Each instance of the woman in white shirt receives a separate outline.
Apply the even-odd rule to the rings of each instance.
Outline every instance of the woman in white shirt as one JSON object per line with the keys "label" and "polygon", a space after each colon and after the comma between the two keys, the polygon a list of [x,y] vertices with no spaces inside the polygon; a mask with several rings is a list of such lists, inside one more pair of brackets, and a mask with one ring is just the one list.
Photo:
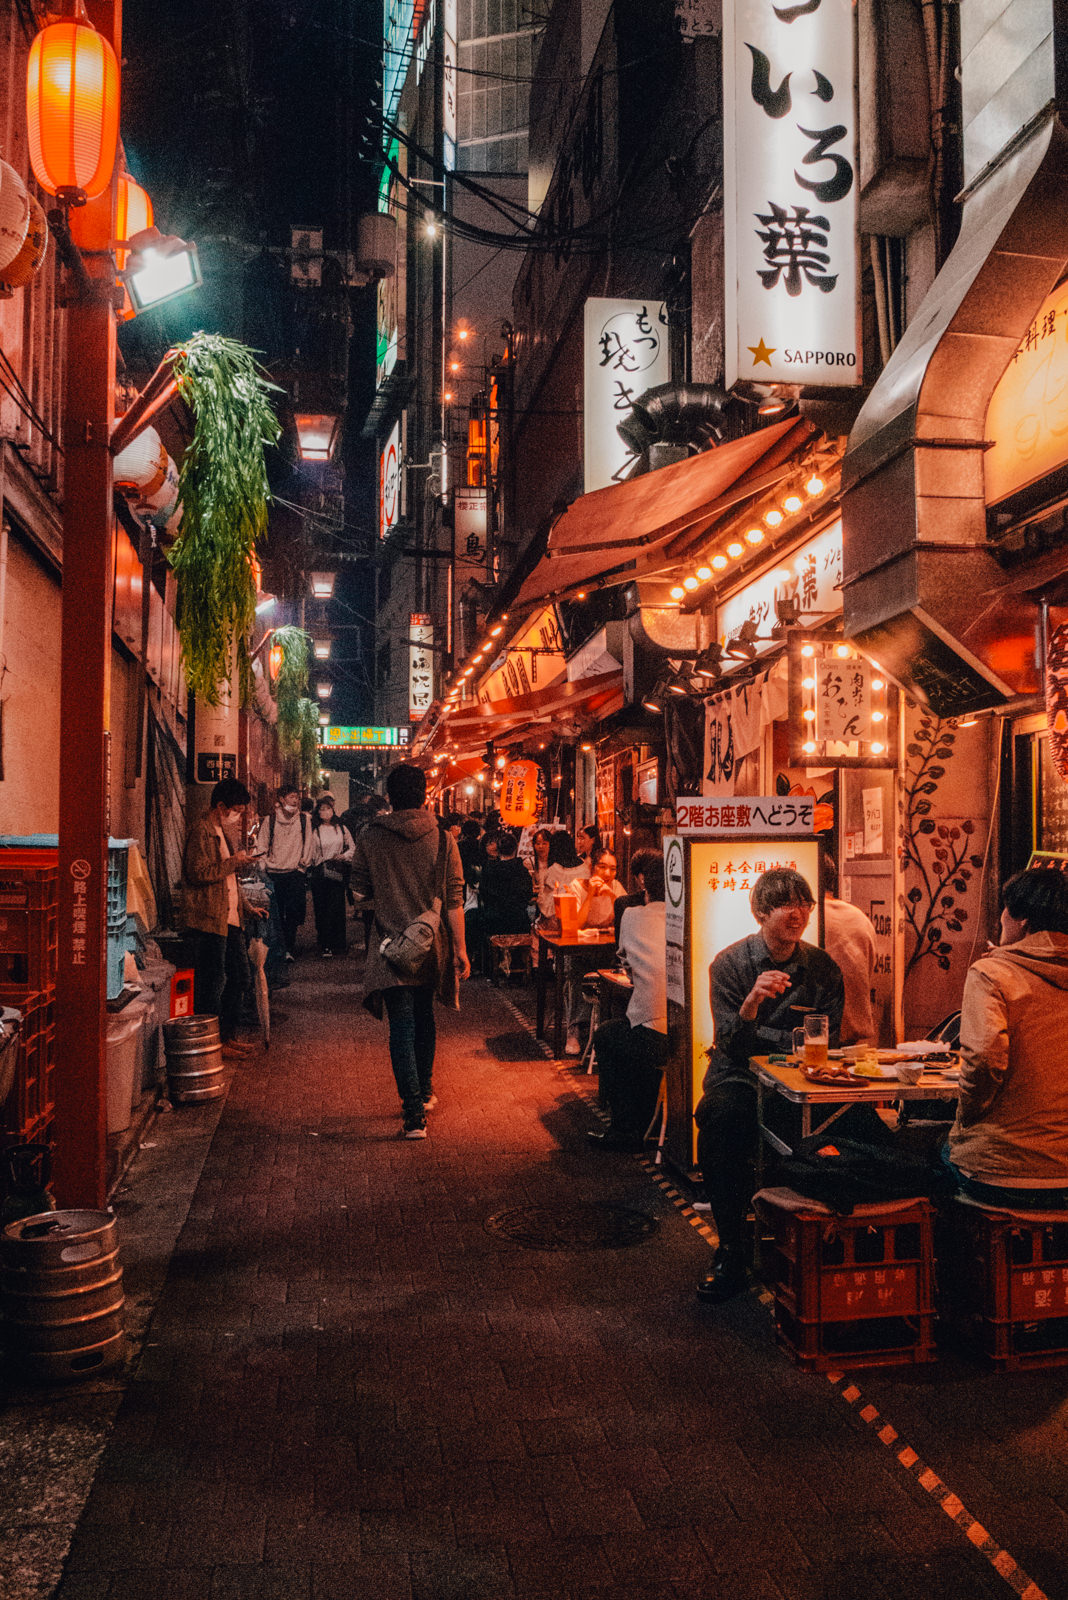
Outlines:
{"label": "woman in white shirt", "polygon": [[588,869],[580,869],[571,886],[579,898],[578,928],[612,928],[614,924],[614,902],[627,891],[616,877],[616,859],[614,853],[605,846],[593,850]]}
{"label": "woman in white shirt", "polygon": [[347,949],[345,892],[355,845],[349,830],[336,818],[333,797],[323,796],[317,802],[313,816],[309,875],[318,943],[321,956],[325,959],[345,954]]}

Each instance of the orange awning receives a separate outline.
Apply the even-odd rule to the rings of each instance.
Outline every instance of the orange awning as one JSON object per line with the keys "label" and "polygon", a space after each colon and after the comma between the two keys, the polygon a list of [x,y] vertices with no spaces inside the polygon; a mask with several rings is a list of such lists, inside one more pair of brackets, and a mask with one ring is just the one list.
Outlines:
{"label": "orange awning", "polygon": [[560,681],[526,695],[465,706],[442,718],[431,742],[439,747],[447,740],[462,752],[487,742],[517,735],[530,726],[547,721],[556,716],[579,717],[610,714],[622,705],[623,685],[622,670],[574,682]]}
{"label": "orange awning", "polygon": [[512,608],[526,608],[561,597],[578,588],[627,581],[636,562],[644,572],[669,564],[675,554],[665,548],[679,536],[691,533],[696,537],[735,505],[778,480],[783,458],[812,433],[810,425],[793,417],[683,461],[579,497],[551,527],[546,552],[522,585]]}

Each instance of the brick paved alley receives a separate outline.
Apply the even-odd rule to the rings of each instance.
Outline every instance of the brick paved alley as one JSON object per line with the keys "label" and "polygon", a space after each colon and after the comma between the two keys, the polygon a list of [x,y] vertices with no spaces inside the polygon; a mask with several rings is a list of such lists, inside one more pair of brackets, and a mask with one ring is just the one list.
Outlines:
{"label": "brick paved alley", "polygon": [[[595,1121],[593,1080],[545,1057],[502,994],[473,979],[458,1017],[439,1014],[438,1105],[426,1143],[403,1142],[382,1027],[354,1001],[357,961],[327,963],[300,961],[270,1053],[237,1070],[141,1353],[135,1364],[69,1552],[58,1600],[616,1600],[890,1600],[1009,1596],[1035,1581],[1028,1595],[1064,1596],[1068,1474],[1061,1372],[1000,1378],[961,1363],[918,1372],[862,1373],[837,1383],[796,1372],[773,1344],[770,1315],[755,1295],[715,1311],[694,1302],[693,1282],[710,1265],[709,1245],[645,1161],[588,1150],[583,1131]],[[581,1203],[607,1203],[656,1218],[656,1231],[633,1247],[531,1250],[487,1229],[487,1219],[515,1207],[560,1214]],[[900,1435],[891,1448],[878,1435],[888,1424]]]}

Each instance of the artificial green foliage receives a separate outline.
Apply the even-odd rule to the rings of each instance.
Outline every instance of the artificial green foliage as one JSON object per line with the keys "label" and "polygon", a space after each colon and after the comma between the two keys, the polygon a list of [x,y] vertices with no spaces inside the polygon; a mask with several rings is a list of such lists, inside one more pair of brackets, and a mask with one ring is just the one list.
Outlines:
{"label": "artificial green foliage", "polygon": [[212,705],[219,703],[219,682],[229,678],[233,653],[236,647],[243,702],[248,698],[252,680],[247,635],[254,622],[256,586],[252,563],[256,542],[266,531],[269,497],[264,452],[278,437],[281,429],[268,397],[273,389],[251,351],[239,342],[203,332],[194,334],[179,351],[173,365],[180,392],[194,417],[194,434],[180,468],[179,487],[183,511],[180,532],[168,555],[178,581],[178,619],[186,678],[197,697]]}
{"label": "artificial green foliage", "polygon": [[310,636],[298,626],[285,625],[275,629],[271,645],[281,647],[282,662],[275,679],[274,694],[278,710],[277,731],[281,749],[285,755],[295,755],[300,751],[302,726],[300,706],[308,688]]}
{"label": "artificial green foliage", "polygon": [[320,769],[319,741],[320,743],[319,707],[316,701],[306,698],[299,700],[300,728],[300,766],[301,776],[305,784],[310,784],[315,780]]}

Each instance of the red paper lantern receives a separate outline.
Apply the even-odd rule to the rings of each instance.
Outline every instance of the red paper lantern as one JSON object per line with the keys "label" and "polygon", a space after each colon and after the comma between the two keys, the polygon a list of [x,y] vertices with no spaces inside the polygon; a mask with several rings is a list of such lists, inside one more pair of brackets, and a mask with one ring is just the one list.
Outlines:
{"label": "red paper lantern", "polygon": [[536,820],[539,808],[539,787],[540,769],[537,763],[530,761],[518,761],[508,765],[503,771],[500,805],[501,820],[508,827],[527,827]]}
{"label": "red paper lantern", "polygon": [[[119,176],[116,215],[116,240],[125,242],[130,240],[138,233],[152,226],[154,219],[152,201],[144,188],[124,172]],[[116,264],[120,273],[125,266],[129,253],[128,249],[116,248]]]}
{"label": "red paper lantern", "polygon": [[111,44],[87,23],[63,19],[44,28],[36,36],[30,50],[27,72],[27,117],[31,167],[40,186],[64,202],[79,204],[103,194],[112,178],[118,139],[120,83],[119,65]]}

